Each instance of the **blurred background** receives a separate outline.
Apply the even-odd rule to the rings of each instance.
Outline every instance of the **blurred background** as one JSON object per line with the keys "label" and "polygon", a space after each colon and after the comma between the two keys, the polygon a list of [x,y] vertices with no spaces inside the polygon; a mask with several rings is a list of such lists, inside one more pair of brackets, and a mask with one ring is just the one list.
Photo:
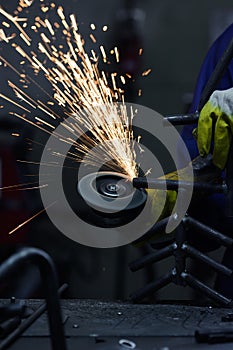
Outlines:
{"label": "blurred background", "polygon": [[[118,46],[122,52],[121,63],[116,68],[121,72],[128,72],[135,78],[135,82],[129,85],[126,92],[126,100],[149,107],[164,115],[186,112],[191,101],[199,69],[207,51],[213,41],[233,21],[233,6],[231,0],[184,1],[160,0],[101,0],[97,1],[85,0],[55,1],[63,6],[66,14],[74,13],[77,17],[80,31],[85,39],[89,36],[91,23],[96,23],[95,37],[107,48]],[[2,260],[22,245],[34,245],[47,251],[54,259],[58,269],[60,282],[68,282],[69,286],[66,296],[72,298],[89,298],[126,299],[131,292],[173,267],[172,258],[149,269],[134,273],[129,271],[127,263],[144,254],[146,249],[127,246],[111,249],[99,249],[82,246],[70,240],[60,233],[49,220],[44,212],[9,237],[8,232],[42,208],[38,190],[22,191],[0,191],[1,253]],[[1,100],[0,119],[0,173],[1,187],[26,182],[38,173],[38,166],[34,164],[25,164],[16,160],[38,161],[46,138],[39,133],[18,120],[9,118],[10,107]],[[37,296],[38,272],[29,267],[25,273],[25,281],[18,284],[16,277],[12,287],[7,284],[1,287],[2,295],[11,295],[17,286],[18,296]],[[192,292],[188,287],[183,288],[172,285],[165,288],[155,295],[155,299],[184,299],[192,297]],[[0,87],[2,93],[7,94],[8,88],[6,83],[8,79],[14,79],[12,71],[2,65]],[[12,14],[19,10],[18,1],[0,0],[0,5]],[[0,55],[6,57],[13,63],[15,59],[5,43],[0,41]],[[41,1],[35,0],[28,9],[28,16],[35,16]],[[151,69],[149,76],[142,77],[142,72]],[[213,252],[221,261],[222,251]],[[138,49],[143,47],[143,54],[138,56]],[[31,94],[36,96],[40,93],[35,89]],[[102,29],[105,24],[109,27],[105,33]],[[92,45],[89,39],[87,46],[90,50]],[[13,137],[12,133],[21,135]],[[137,96],[141,89],[141,97]],[[169,169],[169,160],[166,168]],[[32,143],[32,139],[37,141]]]}

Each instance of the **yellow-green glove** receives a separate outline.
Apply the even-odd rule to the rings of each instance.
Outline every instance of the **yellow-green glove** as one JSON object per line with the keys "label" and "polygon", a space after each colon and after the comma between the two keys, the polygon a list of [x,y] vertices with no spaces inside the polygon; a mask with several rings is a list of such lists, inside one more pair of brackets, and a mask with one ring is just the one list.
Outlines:
{"label": "yellow-green glove", "polygon": [[[172,190],[167,190],[166,193],[166,200],[164,205],[164,190],[151,189],[147,189],[148,196],[148,200],[150,200],[151,212],[153,217],[153,215],[154,214],[161,213],[158,220],[160,220],[170,215],[171,215],[173,209],[176,202],[177,196],[177,192]],[[190,170],[187,170],[191,168],[190,167],[188,164],[188,166],[178,171],[174,171],[165,175],[159,179],[176,180],[190,181],[189,174]]]}
{"label": "yellow-green glove", "polygon": [[[167,191],[154,189],[146,189],[147,194],[148,196],[147,200],[149,201],[150,215],[150,220],[146,223],[146,227],[148,224],[148,230],[151,228],[151,224],[155,224],[158,221],[162,220],[162,219],[171,215],[174,206],[176,201],[177,195],[176,191],[170,191],[172,190]],[[140,247],[149,241],[150,243],[159,242],[162,240],[165,241],[170,238],[174,234],[168,234],[164,232],[159,234],[157,232],[153,237],[149,238],[144,238],[144,236],[139,239],[132,244],[135,246]],[[156,222],[153,218],[157,218]],[[165,203],[163,202],[165,198]]]}
{"label": "yellow-green glove", "polygon": [[228,156],[230,146],[232,138],[233,128],[233,88],[222,91],[215,91],[211,96],[209,100],[205,105],[201,111],[198,122],[198,126],[196,135],[197,139],[197,143],[200,155],[204,157],[209,154],[212,140],[214,141],[213,156],[213,163],[221,169],[225,168]]}
{"label": "yellow-green glove", "polygon": [[[155,216],[156,218],[157,214],[156,216],[157,213],[161,213],[159,217],[158,221],[170,215],[174,206],[176,201],[177,195],[176,191],[172,191],[170,190],[166,191],[166,200],[164,205],[163,195],[164,196],[164,190],[148,189],[147,188],[148,200],[150,200],[151,211],[152,217]],[[163,203],[163,208],[162,206]]]}
{"label": "yellow-green glove", "polygon": [[[158,189],[147,189],[148,198],[150,206],[151,215],[151,219],[158,218],[157,221],[161,220],[166,217],[170,216],[176,202],[177,196],[177,192],[172,190],[168,190],[166,191]],[[188,167],[183,169],[169,173],[159,179],[176,180],[184,180],[188,181],[189,177],[188,175],[190,170],[187,171]],[[153,237],[151,237],[149,241],[152,242],[160,241],[162,236],[166,239],[166,236],[169,240],[174,234],[174,232],[167,234],[164,231],[164,234],[157,234]],[[147,242],[147,239],[143,240],[143,236],[139,245],[141,245]],[[164,196],[166,196],[165,204],[164,201]]]}

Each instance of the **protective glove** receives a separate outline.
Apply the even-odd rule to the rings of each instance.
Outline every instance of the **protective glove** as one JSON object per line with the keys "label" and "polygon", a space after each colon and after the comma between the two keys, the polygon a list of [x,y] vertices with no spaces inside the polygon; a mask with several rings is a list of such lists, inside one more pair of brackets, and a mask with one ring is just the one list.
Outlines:
{"label": "protective glove", "polygon": [[[148,199],[150,205],[151,219],[157,217],[157,222],[171,215],[173,209],[176,202],[177,196],[177,192],[172,190],[165,191],[160,189],[147,189]],[[179,176],[177,171],[169,173],[159,179],[176,180],[184,180],[188,181],[189,179],[187,176],[187,168],[183,168],[185,169],[179,170]],[[150,237],[149,241],[150,243],[160,242],[164,241],[169,240],[174,236],[174,232],[168,234],[164,232],[160,234],[156,233],[154,236]],[[148,242],[146,236],[138,240],[136,244],[137,246],[141,246],[143,244]],[[165,204],[164,201],[164,196],[166,196]],[[159,213],[160,215],[158,218]]]}
{"label": "protective glove", "polygon": [[165,202],[163,201],[164,191],[162,190],[151,189],[147,189],[148,199],[150,202],[152,217],[158,215],[154,215],[158,212],[161,213],[158,219],[158,221],[170,215],[174,206],[176,201],[177,195],[176,191],[172,191],[170,190],[166,191],[166,197],[165,204],[162,208],[161,203]]}
{"label": "protective glove", "polygon": [[[147,194],[148,196],[147,201],[149,201],[150,211],[150,220],[145,225],[148,226],[148,230],[150,230],[152,225],[166,217],[172,214],[171,213],[176,201],[177,195],[176,191],[170,191],[172,190],[167,191],[154,189],[146,189]],[[134,246],[139,247],[143,246],[144,244],[151,243],[157,243],[166,242],[170,240],[170,239],[174,237],[174,233],[169,234],[164,232],[154,234],[148,238],[146,234],[141,237],[134,242],[133,243]],[[158,218],[155,222],[154,218]],[[165,205],[164,202],[164,195],[165,197]]]}
{"label": "protective glove", "polygon": [[[205,159],[199,156],[192,161],[188,166],[180,170],[179,171],[179,175],[177,171],[169,173],[159,179],[190,181],[190,166],[192,167],[194,176],[193,180],[199,182],[213,183],[217,183],[221,182],[221,170],[212,164],[212,158],[209,154]],[[157,221],[159,221],[171,215],[173,209],[177,199],[177,191],[167,190],[167,191],[155,189],[147,189],[148,199],[150,202],[151,217],[158,217],[159,213],[161,213]],[[154,236],[150,236],[149,242],[155,244],[163,242],[166,242],[166,240],[171,240],[174,236],[174,231],[168,234],[164,232],[160,234],[156,233]],[[140,246],[148,242],[148,237],[145,235],[138,240],[135,245]],[[194,195],[193,193],[193,198],[200,199],[204,194],[200,192]],[[164,202],[164,196],[166,196],[165,205]]]}
{"label": "protective glove", "polygon": [[230,146],[232,138],[233,128],[233,88],[222,91],[215,91],[211,96],[209,100],[205,105],[201,111],[198,122],[197,132],[196,133],[197,143],[200,155],[204,157],[209,154],[212,140],[214,141],[213,156],[213,163],[221,169],[225,168],[228,156]]}

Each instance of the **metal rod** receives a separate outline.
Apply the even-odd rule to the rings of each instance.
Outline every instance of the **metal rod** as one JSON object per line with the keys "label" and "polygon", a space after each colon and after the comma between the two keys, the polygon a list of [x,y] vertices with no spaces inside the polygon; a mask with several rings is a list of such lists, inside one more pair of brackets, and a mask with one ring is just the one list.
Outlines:
{"label": "metal rod", "polygon": [[177,246],[174,242],[173,244],[170,245],[161,249],[156,252],[151,253],[142,257],[141,258],[136,260],[129,264],[129,266],[130,270],[134,272],[148,265],[159,261],[163,259],[172,255]]}
{"label": "metal rod", "polygon": [[232,275],[233,271],[225,266],[219,263],[202,253],[196,249],[186,244],[184,244],[182,248],[187,254],[189,256],[206,264],[214,269],[216,271],[225,274],[225,275],[230,277]]}
{"label": "metal rod", "polygon": [[13,331],[20,325],[21,319],[19,316],[14,316],[16,317],[10,318],[0,323],[0,338],[4,338]]}
{"label": "metal rod", "polygon": [[187,217],[183,218],[183,221],[187,228],[189,225],[198,229],[199,230],[208,237],[220,243],[224,246],[227,247],[231,247],[233,244],[233,239],[224,235],[216,230],[208,226],[189,216],[185,216]]}
{"label": "metal rod", "polygon": [[183,272],[181,276],[186,282],[189,285],[193,288],[198,290],[198,291],[216,301],[216,302],[226,306],[230,306],[232,301],[221,294],[217,292],[211,288],[207,286],[203,283],[191,275],[187,273]]}
{"label": "metal rod", "polygon": [[155,179],[151,178],[139,177],[138,178],[134,178],[132,182],[134,187],[137,188],[161,189],[173,190],[177,191],[179,189],[177,188],[188,189],[193,189],[193,191],[202,191],[206,193],[222,193],[227,191],[227,187],[225,185],[219,184],[211,184],[203,182],[192,182],[179,180]]}
{"label": "metal rod", "polygon": [[169,115],[164,118],[163,122],[164,126],[169,126],[171,122],[172,125],[182,125],[193,124],[197,122],[199,117],[199,113],[197,112],[195,113],[180,115]]}
{"label": "metal rod", "polygon": [[[47,307],[48,311],[48,316],[50,329],[51,339],[52,346],[54,350],[66,350],[66,345],[59,302],[57,277],[55,267],[53,262],[49,255],[40,249],[34,248],[28,247],[30,248],[24,248],[9,258],[0,265],[0,281],[3,281],[7,275],[16,271],[20,268],[27,262],[31,262],[38,266],[40,270],[41,276],[45,290]],[[2,342],[0,350],[4,349],[4,345]]]}
{"label": "metal rod", "polygon": [[[44,303],[36,309],[33,313],[32,315],[31,315],[24,321],[5,339],[0,343],[0,350],[8,349],[7,348],[7,347],[17,340],[23,332],[27,330],[47,309],[47,305],[48,304]],[[67,284],[63,284],[58,290],[58,295],[61,296],[63,292],[67,289],[68,285]]]}
{"label": "metal rod", "polygon": [[158,290],[172,282],[173,277],[173,273],[171,272],[167,274],[166,274],[154,282],[148,284],[144,287],[135,292],[130,295],[130,299],[133,301],[137,301],[141,300],[147,296],[148,296],[152,294]]}
{"label": "metal rod", "polygon": [[187,240],[186,235],[186,231],[183,226],[183,225],[182,221],[178,226],[175,231],[175,241],[177,245],[177,249],[174,251],[175,263],[176,278],[175,283],[179,285],[183,285],[183,280],[181,277],[182,272],[186,270],[186,257],[184,252],[182,248],[185,241]]}

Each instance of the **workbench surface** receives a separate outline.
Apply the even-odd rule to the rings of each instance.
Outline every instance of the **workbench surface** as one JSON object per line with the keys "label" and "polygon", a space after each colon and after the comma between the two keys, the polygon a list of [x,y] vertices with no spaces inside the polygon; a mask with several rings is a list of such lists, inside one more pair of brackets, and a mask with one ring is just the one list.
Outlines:
{"label": "workbench surface", "polygon": [[[61,305],[68,350],[86,350],[99,349],[118,350],[133,349],[133,343],[136,344],[135,350],[151,350],[196,349],[223,350],[233,349],[233,338],[232,342],[213,344],[197,343],[194,336],[196,330],[202,330],[207,328],[212,330],[221,328],[222,330],[231,329],[233,334],[233,310],[230,308],[220,308],[209,306],[197,306],[167,303],[159,304],[134,304],[127,302],[112,302],[96,300],[61,300]],[[28,328],[24,333],[9,349],[14,350],[28,349],[39,350],[51,349],[51,345],[49,339],[49,330],[46,312]],[[25,300],[29,312],[33,311],[45,302],[42,300]],[[122,338],[127,341],[121,345],[119,342]],[[2,300],[3,304],[7,300]]]}

